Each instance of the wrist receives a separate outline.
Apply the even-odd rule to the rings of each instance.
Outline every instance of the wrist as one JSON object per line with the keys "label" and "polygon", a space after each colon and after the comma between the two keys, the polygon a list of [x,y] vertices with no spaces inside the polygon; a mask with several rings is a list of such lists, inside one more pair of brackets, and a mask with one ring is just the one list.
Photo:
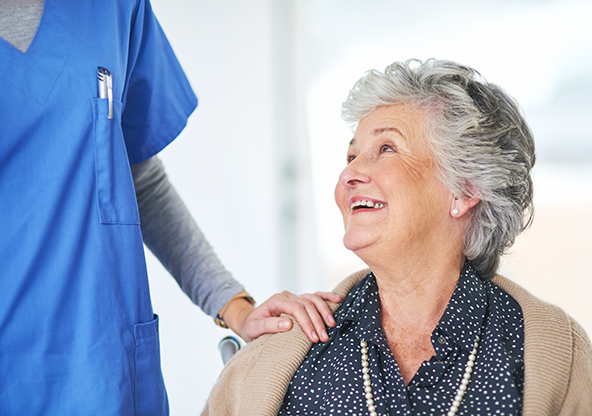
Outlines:
{"label": "wrist", "polygon": [[236,334],[244,338],[244,337],[241,331],[248,316],[254,309],[253,305],[246,297],[240,297],[231,300],[228,304],[226,310],[222,316],[223,320],[226,324],[228,328],[232,329]]}
{"label": "wrist", "polygon": [[223,328],[230,328],[225,321],[224,317],[229,306],[233,302],[238,299],[243,298],[252,305],[256,304],[254,300],[245,290],[243,290],[232,297],[214,318],[215,324]]}

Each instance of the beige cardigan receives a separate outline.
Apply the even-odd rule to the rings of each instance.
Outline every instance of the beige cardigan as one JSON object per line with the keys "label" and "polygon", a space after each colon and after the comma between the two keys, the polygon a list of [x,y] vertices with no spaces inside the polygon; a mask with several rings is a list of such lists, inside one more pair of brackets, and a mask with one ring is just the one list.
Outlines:
{"label": "beige cardigan", "polygon": [[[525,326],[525,380],[523,408],[523,416],[570,415],[592,415],[592,349],[590,341],[582,328],[559,308],[539,300],[517,285],[498,274],[491,280],[512,296],[521,305]],[[202,415],[217,416],[275,416],[279,410],[290,381],[312,345],[295,321],[294,328],[289,332],[263,336],[247,345],[225,366],[209,397]],[[352,275],[338,285],[334,292],[344,297],[370,270],[362,270]],[[330,304],[333,312],[338,305]]]}

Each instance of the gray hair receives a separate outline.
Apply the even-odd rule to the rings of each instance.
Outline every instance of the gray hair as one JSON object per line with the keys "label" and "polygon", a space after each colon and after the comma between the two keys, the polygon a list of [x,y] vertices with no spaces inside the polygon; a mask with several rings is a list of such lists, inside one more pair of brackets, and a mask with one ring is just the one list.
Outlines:
{"label": "gray hair", "polygon": [[531,224],[533,216],[533,186],[530,172],[535,162],[535,154],[533,137],[516,101],[497,85],[489,83],[474,69],[449,61],[430,59],[424,62],[412,59],[405,62],[396,62],[386,68],[384,73],[371,69],[354,85],[342,107],[342,119],[355,124],[380,106],[404,103],[415,105],[427,114],[426,136],[435,161],[437,178],[458,198],[477,197],[481,200],[473,209],[471,221],[464,234],[463,251],[482,278],[491,278],[499,266],[500,258],[513,243],[517,235]]}

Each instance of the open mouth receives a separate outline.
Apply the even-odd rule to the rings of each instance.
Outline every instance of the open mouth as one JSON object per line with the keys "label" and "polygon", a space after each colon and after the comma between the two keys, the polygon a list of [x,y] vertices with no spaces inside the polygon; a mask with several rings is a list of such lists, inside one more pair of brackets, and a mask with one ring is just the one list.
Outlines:
{"label": "open mouth", "polygon": [[385,206],[386,204],[376,202],[368,200],[362,200],[358,201],[354,202],[356,203],[351,204],[350,208],[351,212],[362,209],[379,209]]}

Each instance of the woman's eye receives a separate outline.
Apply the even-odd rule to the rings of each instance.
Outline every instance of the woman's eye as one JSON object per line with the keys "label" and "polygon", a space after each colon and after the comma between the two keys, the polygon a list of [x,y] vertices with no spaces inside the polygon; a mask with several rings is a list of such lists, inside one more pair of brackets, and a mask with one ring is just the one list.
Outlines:
{"label": "woman's eye", "polygon": [[381,146],[380,150],[381,154],[383,152],[394,152],[395,150],[393,146],[385,144]]}
{"label": "woman's eye", "polygon": [[351,163],[355,158],[355,155],[348,155],[347,158],[347,164]]}

